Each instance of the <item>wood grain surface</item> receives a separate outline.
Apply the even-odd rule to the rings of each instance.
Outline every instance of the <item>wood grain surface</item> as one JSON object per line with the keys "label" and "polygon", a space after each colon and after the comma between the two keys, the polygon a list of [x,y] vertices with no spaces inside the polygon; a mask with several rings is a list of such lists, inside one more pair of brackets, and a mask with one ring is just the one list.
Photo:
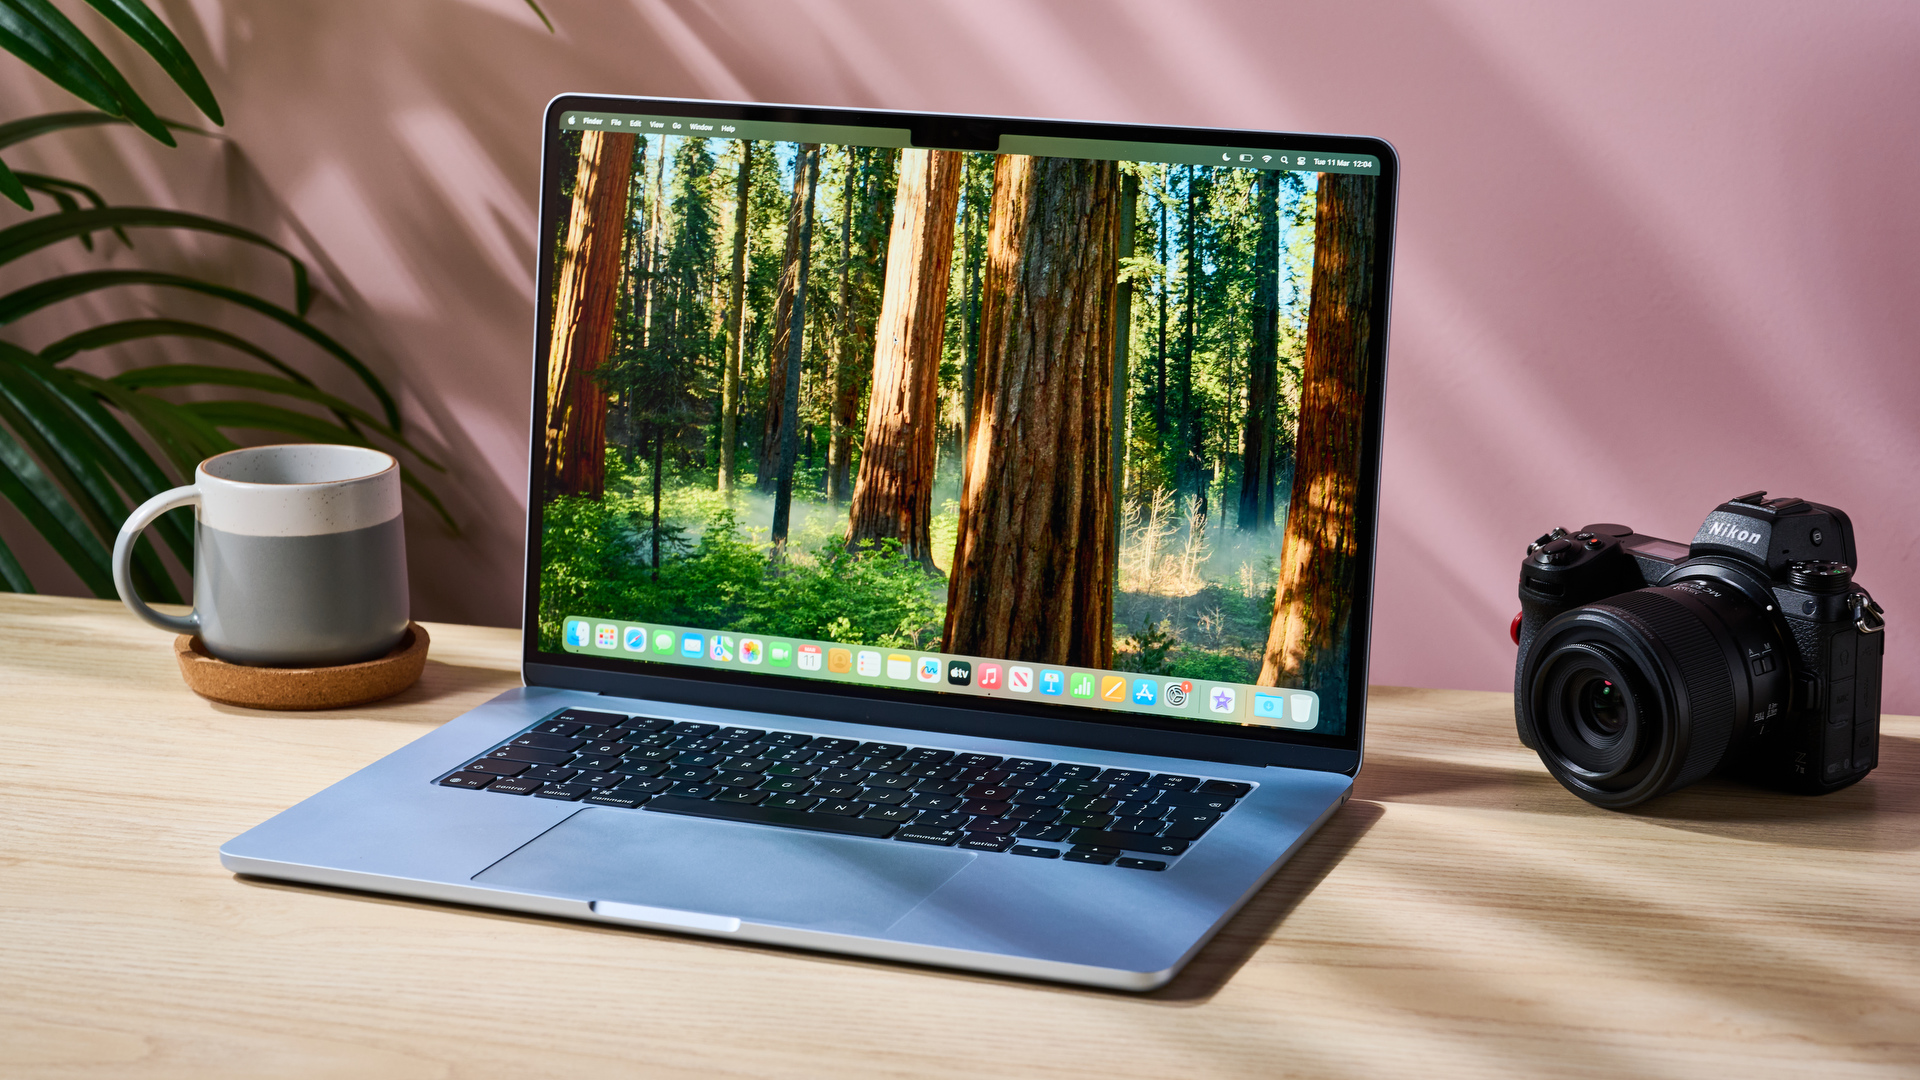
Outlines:
{"label": "wood grain surface", "polygon": [[1167,989],[1139,996],[853,960],[239,878],[218,865],[218,844],[516,682],[517,632],[429,623],[433,652],[422,682],[390,701],[334,712],[272,714],[210,704],[183,687],[166,636],[103,601],[0,596],[0,720],[8,741],[0,773],[0,1076],[707,1077],[1002,1076],[1615,1077],[1920,1076],[1920,719],[1887,719],[1879,770],[1854,788],[1815,800],[1708,782],[1626,815],[1595,810],[1562,791],[1515,740],[1504,694],[1374,688],[1366,762],[1354,799]]}

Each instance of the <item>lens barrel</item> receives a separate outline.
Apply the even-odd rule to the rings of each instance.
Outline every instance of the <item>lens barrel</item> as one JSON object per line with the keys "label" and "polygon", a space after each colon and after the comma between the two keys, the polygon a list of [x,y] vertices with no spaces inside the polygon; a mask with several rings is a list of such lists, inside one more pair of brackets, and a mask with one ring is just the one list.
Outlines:
{"label": "lens barrel", "polygon": [[1784,651],[1772,615],[1745,590],[1719,580],[1686,580],[1630,592],[1565,612],[1546,623],[1533,643],[1519,681],[1523,724],[1529,725],[1533,744],[1551,773],[1574,793],[1599,806],[1621,810],[1705,777],[1725,760],[1744,735],[1756,701],[1783,700],[1785,664],[1769,664],[1764,672],[1747,658],[1757,655],[1778,656]]}

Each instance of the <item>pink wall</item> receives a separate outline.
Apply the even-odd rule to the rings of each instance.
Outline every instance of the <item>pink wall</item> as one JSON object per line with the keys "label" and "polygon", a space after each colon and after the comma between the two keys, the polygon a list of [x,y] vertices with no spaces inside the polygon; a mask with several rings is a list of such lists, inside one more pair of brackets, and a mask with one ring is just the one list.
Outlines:
{"label": "pink wall", "polygon": [[[419,614],[502,624],[517,621],[538,123],[543,101],[561,90],[638,93],[1378,134],[1396,143],[1404,161],[1374,678],[1377,682],[1499,689],[1509,685],[1513,651],[1506,636],[1521,545],[1548,526],[1611,519],[1684,540],[1715,501],[1758,487],[1833,503],[1851,512],[1860,534],[1861,577],[1891,613],[1887,708],[1920,713],[1912,619],[1920,610],[1920,506],[1907,489],[1920,459],[1920,210],[1912,192],[1920,172],[1920,10],[1907,3],[1652,3],[1585,6],[1463,0],[1349,4],[820,0],[737,3],[547,1],[561,34],[550,38],[517,0],[299,5],[259,0],[165,0],[159,5],[209,70],[238,148],[159,152],[125,131],[48,142],[33,152],[86,170],[115,196],[229,214],[284,236],[323,268],[330,299],[319,315],[403,389],[409,418],[457,467],[444,487],[467,531],[449,538],[416,505],[409,512]],[[0,72],[8,115],[60,102],[29,76]],[[233,257],[216,244],[169,255],[217,272]]]}

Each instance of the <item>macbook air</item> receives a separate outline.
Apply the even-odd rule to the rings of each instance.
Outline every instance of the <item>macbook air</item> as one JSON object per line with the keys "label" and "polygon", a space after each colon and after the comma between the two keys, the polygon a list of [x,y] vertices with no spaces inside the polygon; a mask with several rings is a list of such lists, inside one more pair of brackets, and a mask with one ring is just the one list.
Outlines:
{"label": "macbook air", "polygon": [[1397,163],[1379,139],[566,94],[544,113],[522,667],[523,683],[226,843],[221,860],[233,872],[631,927],[1134,990],[1160,987],[1342,806],[1361,765]]}

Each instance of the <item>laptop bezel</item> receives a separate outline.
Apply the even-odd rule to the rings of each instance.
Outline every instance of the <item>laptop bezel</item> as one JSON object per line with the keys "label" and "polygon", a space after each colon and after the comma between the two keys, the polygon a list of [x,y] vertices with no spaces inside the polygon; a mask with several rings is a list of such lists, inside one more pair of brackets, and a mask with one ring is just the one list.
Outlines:
{"label": "laptop bezel", "polygon": [[[525,685],[675,703],[780,713],[893,727],[924,733],[942,732],[1226,762],[1357,773],[1364,739],[1375,567],[1398,163],[1393,147],[1380,139],[1303,133],[1145,126],[1072,121],[569,93],[553,97],[543,114],[535,338],[533,342],[521,671]],[[1362,418],[1363,446],[1354,523],[1361,555],[1353,596],[1349,686],[1347,731],[1337,737],[1251,725],[1231,725],[998,699],[972,706],[976,699],[881,687],[804,683],[791,677],[657,664],[667,675],[631,669],[642,661],[542,652],[538,645],[542,441],[539,421],[545,406],[547,349],[550,339],[554,232],[564,213],[556,178],[559,113],[568,110],[645,112],[744,120],[906,128],[916,147],[970,150],[994,149],[1001,134],[1125,141],[1269,147],[1376,156],[1381,166],[1377,195],[1374,308],[1379,323],[1371,343],[1367,394]]]}

